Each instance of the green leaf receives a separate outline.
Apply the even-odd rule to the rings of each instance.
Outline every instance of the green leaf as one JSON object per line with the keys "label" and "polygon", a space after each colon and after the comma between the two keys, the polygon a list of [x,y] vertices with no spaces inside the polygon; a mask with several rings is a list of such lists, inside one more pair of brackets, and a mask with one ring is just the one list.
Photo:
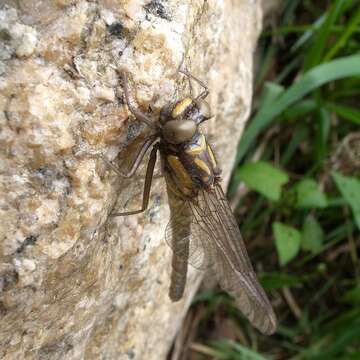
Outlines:
{"label": "green leaf", "polygon": [[336,184],[342,195],[347,202],[351,208],[357,225],[360,230],[360,182],[357,178],[345,176],[337,172],[332,172],[332,176]]}
{"label": "green leaf", "polygon": [[252,189],[257,191],[271,200],[276,201],[280,199],[282,186],[289,181],[288,175],[283,171],[275,167],[268,163],[259,161],[255,163],[248,163],[239,168],[236,173],[237,177],[241,179],[246,185]]}
{"label": "green leaf", "polygon": [[282,273],[274,273],[270,274],[263,274],[258,276],[261,284],[265,290],[280,289],[286,287],[293,287],[302,283],[305,281],[304,277],[296,276],[288,274]]}
{"label": "green leaf", "polygon": [[347,21],[347,25],[345,31],[343,31],[341,35],[337,40],[333,46],[329,49],[324,58],[324,61],[327,61],[334,57],[341,48],[345,45],[346,45],[349,39],[352,35],[357,29],[357,25],[359,24],[360,20],[360,7],[358,7],[357,10],[353,16],[351,17],[350,21]]}
{"label": "green leaf", "polygon": [[298,208],[323,208],[327,206],[327,198],[325,194],[319,189],[318,185],[315,180],[311,179],[303,179],[294,185],[293,189],[296,195],[296,201],[295,206]]}
{"label": "green leaf", "polygon": [[356,305],[360,305],[360,285],[357,285],[352,289],[348,291],[342,296],[341,301],[352,304]]}
{"label": "green leaf", "polygon": [[212,340],[208,343],[212,346],[207,349],[209,350],[207,354],[214,358],[227,360],[232,359],[260,360],[268,360],[259,353],[252,349],[246,347],[240,344],[230,340],[225,339],[223,340]]}
{"label": "green leaf", "polygon": [[276,83],[272,82],[266,82],[264,85],[263,90],[261,94],[260,101],[260,107],[264,107],[271,106],[270,104],[271,104],[283,93],[284,89],[284,87]]}
{"label": "green leaf", "polygon": [[290,52],[293,53],[295,52],[305,45],[309,40],[313,38],[314,34],[323,24],[326,20],[329,12],[325,12],[322,16],[317,19],[316,20],[310,28],[306,30],[303,34],[295,43],[290,49]]}
{"label": "green leaf", "polygon": [[328,110],[334,112],[339,116],[344,119],[352,122],[358,125],[360,125],[360,111],[354,108],[347,106],[341,105],[334,103],[327,102],[325,105]]}
{"label": "green leaf", "polygon": [[337,0],[333,2],[332,7],[327,15],[325,20],[317,31],[315,37],[314,42],[309,50],[305,54],[304,65],[304,69],[307,70],[315,66],[321,62],[322,55],[327,45],[328,40],[331,33],[331,29],[334,24],[345,8],[344,7],[346,1],[342,0]]}
{"label": "green leaf", "polygon": [[318,112],[318,116],[317,120],[318,124],[316,133],[315,150],[316,159],[318,163],[322,163],[326,158],[328,143],[328,138],[330,133],[331,123],[331,116],[327,109],[323,107],[321,107]]}
{"label": "green leaf", "polygon": [[324,238],[324,234],[323,230],[321,226],[317,220],[313,215],[308,215],[305,220],[303,226],[302,232],[301,247],[305,250],[307,250],[315,254],[319,253],[321,251]]}
{"label": "green leaf", "polygon": [[281,159],[280,164],[284,167],[288,164],[293,157],[296,151],[302,142],[308,137],[309,133],[309,131],[307,127],[302,124],[296,129],[294,129],[293,135],[290,141],[287,145],[285,149],[283,150]]}
{"label": "green leaf", "polygon": [[280,114],[286,109],[315,89],[329,82],[348,77],[360,75],[360,55],[354,55],[346,57],[339,58],[327,63],[319,65],[306,72],[303,77],[298,80],[279,96],[270,108],[269,106],[260,108],[255,117],[250,122],[241,139],[239,146],[236,160],[238,165],[243,158],[251,145],[258,134],[276,118]]}
{"label": "green leaf", "polygon": [[307,115],[308,113],[312,112],[316,109],[318,105],[317,104],[314,100],[302,100],[293,106],[285,110],[284,114],[283,112],[283,116],[285,119],[292,120]]}
{"label": "green leaf", "polygon": [[267,48],[261,57],[260,62],[258,69],[256,73],[254,88],[254,89],[256,89],[261,86],[264,82],[267,76],[270,69],[272,69],[274,60],[276,56],[276,51],[277,49],[275,45],[271,45],[268,49]]}
{"label": "green leaf", "polygon": [[287,225],[277,222],[273,223],[273,232],[275,239],[275,243],[281,265],[283,266],[296,257],[300,249],[301,237],[301,233],[296,229]]}

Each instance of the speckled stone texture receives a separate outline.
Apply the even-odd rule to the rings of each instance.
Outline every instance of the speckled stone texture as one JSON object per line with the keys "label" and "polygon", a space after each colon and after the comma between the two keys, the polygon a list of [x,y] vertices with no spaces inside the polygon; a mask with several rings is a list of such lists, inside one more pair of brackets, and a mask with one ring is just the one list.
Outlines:
{"label": "speckled stone texture", "polygon": [[99,157],[100,153],[125,168],[148,132],[145,126],[135,121],[123,103],[123,90],[117,71],[126,70],[130,73],[137,101],[142,109],[157,114],[165,103],[188,93],[187,80],[176,71],[184,55],[188,69],[209,84],[211,91],[209,99],[215,116],[204,128],[215,148],[224,172],[225,185],[234,159],[236,146],[249,112],[252,93],[253,54],[261,24],[261,0],[152,0],[105,0],[93,1],[71,0],[2,0],[0,9],[0,359],[164,359],[202,276],[191,270],[184,300],[173,305],[168,298],[171,251],[162,239],[169,215],[163,177],[158,165],[149,208],[144,214],[125,218],[112,218],[108,216],[115,209],[140,207],[145,164],[133,179],[119,179]]}

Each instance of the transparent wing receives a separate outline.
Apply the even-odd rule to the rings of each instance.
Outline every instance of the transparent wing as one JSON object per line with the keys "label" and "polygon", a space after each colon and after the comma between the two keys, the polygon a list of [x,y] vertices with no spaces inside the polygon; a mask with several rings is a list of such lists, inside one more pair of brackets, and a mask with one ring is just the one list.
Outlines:
{"label": "transparent wing", "polygon": [[235,298],[237,306],[256,328],[265,334],[272,334],[276,329],[276,318],[271,305],[264,291],[259,284],[251,264],[237,224],[226,198],[219,184],[217,184],[212,191],[201,190],[197,198],[189,203],[192,215],[191,231],[199,239],[198,243],[204,248],[204,255],[209,256],[211,267],[218,279],[221,287]]}
{"label": "transparent wing", "polygon": [[192,265],[195,268],[199,270],[205,270],[212,267],[212,261],[211,253],[207,249],[207,245],[202,243],[205,239],[202,232],[207,230],[206,229],[202,230],[198,226],[194,226],[193,212],[192,211],[190,202],[175,195],[168,191],[169,204],[171,211],[171,217],[165,231],[165,240],[172,249],[175,255]]}
{"label": "transparent wing", "polygon": [[193,216],[191,210],[190,203],[172,192],[171,188],[168,185],[168,197],[171,214],[170,220],[165,231],[165,238],[168,244],[173,250],[172,264],[171,283],[169,291],[169,297],[174,301],[180,300],[185,289],[188,263],[200,270],[204,270],[210,267],[210,255],[205,252],[206,247],[200,242],[204,239],[192,226],[192,220]]}
{"label": "transparent wing", "polygon": [[170,296],[174,301],[180,299],[184,290],[188,263],[200,270],[211,269],[218,279],[221,287],[235,298],[238,307],[246,317],[248,317],[252,324],[265,334],[272,334],[276,328],[276,318],[271,305],[265,293],[258,282],[250,261],[237,224],[226,198],[219,184],[211,191],[202,190],[196,199],[189,201],[178,197],[168,190],[169,202],[171,213],[171,217],[166,229],[165,237],[167,242],[173,250],[172,273]]}

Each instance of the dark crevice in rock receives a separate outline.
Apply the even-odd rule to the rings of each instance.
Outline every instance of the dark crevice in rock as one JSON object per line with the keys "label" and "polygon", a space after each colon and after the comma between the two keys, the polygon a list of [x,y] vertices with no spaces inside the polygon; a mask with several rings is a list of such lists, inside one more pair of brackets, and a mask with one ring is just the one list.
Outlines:
{"label": "dark crevice in rock", "polygon": [[13,284],[17,283],[19,277],[17,272],[14,270],[10,270],[6,272],[0,277],[0,291],[5,291],[9,290],[12,286]]}
{"label": "dark crevice in rock", "polygon": [[38,236],[31,235],[27,237],[21,245],[16,251],[19,254],[23,252],[28,246],[32,246],[36,243]]}
{"label": "dark crevice in rock", "polygon": [[119,22],[115,22],[113,23],[107,27],[109,34],[115,37],[120,38],[122,37],[124,28],[122,24]]}
{"label": "dark crevice in rock", "polygon": [[144,9],[149,13],[153,14],[153,15],[169,21],[171,21],[171,17],[169,15],[166,11],[166,9],[163,4],[161,0],[153,0],[144,6]]}

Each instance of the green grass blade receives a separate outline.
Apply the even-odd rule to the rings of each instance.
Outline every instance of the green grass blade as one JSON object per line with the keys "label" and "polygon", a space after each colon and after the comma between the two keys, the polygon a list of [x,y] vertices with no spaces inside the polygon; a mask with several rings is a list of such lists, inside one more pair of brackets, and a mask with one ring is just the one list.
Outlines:
{"label": "green grass blade", "polygon": [[330,132],[331,124],[331,116],[327,109],[321,106],[318,113],[318,123],[316,135],[315,150],[316,159],[319,165],[326,159],[327,154],[328,140]]}
{"label": "green grass blade", "polygon": [[243,135],[239,146],[236,161],[237,165],[243,158],[256,137],[263,129],[273,121],[275,117],[279,115],[286,109],[301,99],[315,89],[327,83],[340,79],[353,76],[360,76],[360,55],[354,55],[346,57],[339,58],[327,63],[319,65],[304,74],[304,76],[292,85],[275,101],[271,107],[261,108],[253,119]]}
{"label": "green grass blade", "polygon": [[347,42],[348,40],[353,34],[357,30],[357,26],[360,22],[360,7],[359,7],[348,23],[348,24],[343,32],[339,38],[336,42],[329,50],[324,57],[324,62],[326,62],[332,59]]}
{"label": "green grass blade", "polygon": [[299,102],[290,108],[286,109],[283,115],[284,118],[290,120],[300,117],[302,117],[312,112],[317,108],[318,104],[313,100],[308,99]]}
{"label": "green grass blade", "polygon": [[213,346],[213,350],[217,352],[221,359],[231,359],[238,360],[242,359],[253,360],[268,360],[257,352],[240,344],[233,341],[227,340],[214,340],[209,343]]}
{"label": "green grass blade", "polygon": [[296,52],[299,49],[311,39],[317,29],[319,29],[326,20],[328,14],[326,13],[316,20],[312,27],[303,34],[296,42],[291,48],[290,51],[292,53]]}
{"label": "green grass blade", "polygon": [[301,60],[303,60],[299,57],[295,57],[295,58],[288,62],[275,79],[276,82],[278,83],[282,83],[292,72],[297,71],[297,70],[301,64]]}
{"label": "green grass blade", "polygon": [[314,42],[305,57],[304,62],[304,71],[306,71],[321,63],[322,56],[328,41],[329,37],[331,33],[331,29],[343,11],[345,2],[347,2],[343,0],[336,0],[333,5],[326,19],[318,30],[316,34]]}
{"label": "green grass blade", "polygon": [[292,158],[300,144],[308,137],[308,128],[304,126],[302,126],[295,130],[292,138],[284,151],[283,151],[280,163],[282,167],[283,166],[286,166]]}
{"label": "green grass blade", "polygon": [[256,73],[256,77],[255,84],[254,88],[256,89],[261,86],[266,79],[267,74],[268,75],[269,71],[274,65],[274,59],[276,56],[276,46],[272,45],[267,49],[266,49],[262,56],[262,60]]}
{"label": "green grass blade", "polygon": [[[315,27],[314,24],[310,24],[306,25],[286,26],[279,27],[273,30],[269,31],[263,33],[262,36],[265,37],[284,35],[303,33],[310,31],[314,32]],[[331,33],[342,33],[345,31],[344,30],[343,26],[335,25],[334,24],[331,28]],[[357,33],[358,31],[359,33],[359,28],[355,27],[353,32]]]}
{"label": "green grass blade", "polygon": [[344,119],[352,122],[358,125],[360,125],[360,111],[348,106],[341,105],[334,103],[329,102],[325,104],[325,105],[328,110],[335,113],[339,116]]}

